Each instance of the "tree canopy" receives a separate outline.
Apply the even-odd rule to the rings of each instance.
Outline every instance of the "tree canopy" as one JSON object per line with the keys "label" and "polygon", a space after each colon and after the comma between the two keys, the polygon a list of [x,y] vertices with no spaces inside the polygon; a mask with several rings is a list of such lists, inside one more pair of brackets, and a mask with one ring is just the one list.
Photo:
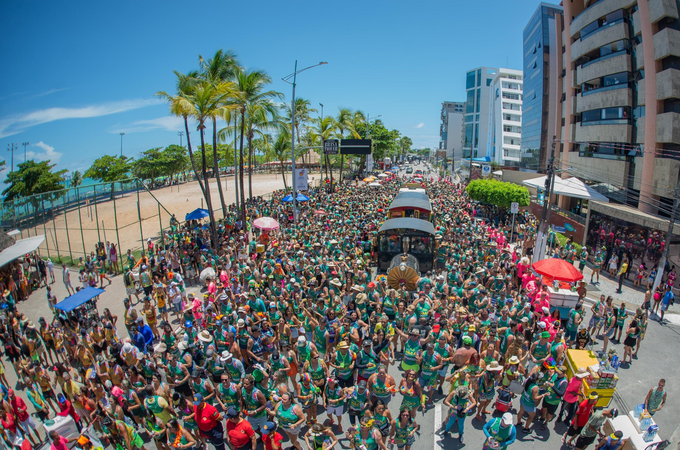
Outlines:
{"label": "tree canopy", "polygon": [[521,207],[530,205],[530,196],[527,188],[513,183],[499,181],[492,179],[478,179],[470,182],[467,188],[467,193],[471,199],[487,204],[495,205],[499,207],[509,208],[512,202],[517,202]]}
{"label": "tree canopy", "polygon": [[152,180],[159,177],[170,176],[185,170],[189,164],[189,160],[186,148],[176,145],[170,145],[164,149],[158,148],[150,149],[142,153],[140,158],[131,163],[131,169],[134,176],[144,180]]}
{"label": "tree canopy", "polygon": [[104,155],[94,161],[90,168],[85,171],[84,176],[85,177],[104,182],[113,182],[123,180],[129,177],[132,167],[132,158],[121,156]]}
{"label": "tree canopy", "polygon": [[18,165],[17,170],[9,173],[6,178],[5,183],[9,185],[2,193],[6,200],[13,200],[22,197],[28,197],[33,195],[54,192],[53,200],[63,195],[64,183],[64,174],[68,171],[65,169],[54,172],[53,169],[57,164],[50,164],[50,160],[38,162],[33,160],[29,160]]}

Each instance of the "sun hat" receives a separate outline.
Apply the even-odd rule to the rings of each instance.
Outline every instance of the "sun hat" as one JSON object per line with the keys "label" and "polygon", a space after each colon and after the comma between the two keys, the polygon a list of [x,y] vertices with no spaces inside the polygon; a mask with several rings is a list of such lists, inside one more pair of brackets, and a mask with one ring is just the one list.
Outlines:
{"label": "sun hat", "polygon": [[520,363],[520,362],[519,358],[515,355],[514,355],[510,358],[509,363],[512,365],[516,365]]}
{"label": "sun hat", "polygon": [[220,358],[219,358],[221,362],[225,362],[233,357],[233,356],[228,350],[224,350],[221,354]]}
{"label": "sun hat", "polygon": [[550,337],[550,332],[546,331],[544,331],[540,334],[540,338],[547,339],[551,338]]}
{"label": "sun hat", "polygon": [[205,330],[202,330],[198,335],[198,339],[202,342],[207,343],[212,342],[213,339],[209,331]]}
{"label": "sun hat", "polygon": [[337,344],[337,348],[340,349],[348,349],[350,348],[349,344],[345,341],[341,341],[341,342]]}
{"label": "sun hat", "polygon": [[503,370],[503,366],[500,366],[497,361],[494,360],[487,364],[486,369],[488,371],[499,371]]}
{"label": "sun hat", "polygon": [[463,340],[463,344],[467,345],[471,345],[473,341],[471,337],[467,336],[464,336],[462,342]]}

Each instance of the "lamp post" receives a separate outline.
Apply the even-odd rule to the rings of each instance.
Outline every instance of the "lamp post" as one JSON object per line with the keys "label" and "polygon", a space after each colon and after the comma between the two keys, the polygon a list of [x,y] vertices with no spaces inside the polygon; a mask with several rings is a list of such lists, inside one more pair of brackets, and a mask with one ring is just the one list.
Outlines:
{"label": "lamp post", "polygon": [[[319,62],[319,63],[300,70],[297,69],[297,59],[295,62],[295,69],[293,73],[282,78],[283,81],[292,85],[291,117],[291,159],[293,194],[293,212],[294,222],[297,222],[297,188],[295,180],[295,117],[296,109],[295,100],[296,78],[297,74],[307,70],[318,66],[327,64],[327,62]],[[292,77],[292,83],[290,80]]]}
{"label": "lamp post", "polygon": [[15,150],[18,150],[18,144],[14,143],[10,143],[12,144],[8,144],[8,151],[11,152],[11,172],[9,173],[13,172],[13,155]]}
{"label": "lamp post", "polygon": [[126,133],[123,132],[119,133],[121,137],[121,151],[120,155],[122,159],[123,156],[123,137],[125,134]]}
{"label": "lamp post", "polygon": [[184,132],[179,130],[178,135],[180,139],[180,148],[182,145],[182,138],[184,134]]}
{"label": "lamp post", "polygon": [[27,160],[26,153],[26,148],[29,144],[29,142],[23,142],[22,144],[24,148],[24,162],[28,161]]}

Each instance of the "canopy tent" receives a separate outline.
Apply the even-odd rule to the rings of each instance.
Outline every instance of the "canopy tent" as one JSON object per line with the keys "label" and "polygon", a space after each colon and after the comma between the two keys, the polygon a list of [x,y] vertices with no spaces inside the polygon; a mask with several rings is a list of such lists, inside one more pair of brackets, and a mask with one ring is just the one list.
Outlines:
{"label": "canopy tent", "polygon": [[31,237],[24,239],[18,240],[12,245],[4,249],[0,254],[0,267],[5,265],[15,260],[16,259],[34,251],[42,244],[45,239],[45,235],[39,235],[37,236]]}
{"label": "canopy tent", "polygon": [[[309,200],[309,197],[300,193],[297,194],[296,200],[299,202],[304,202]],[[288,202],[288,203],[293,201],[293,197],[292,194],[289,194],[282,198],[283,203],[284,202]]]}
{"label": "canopy tent", "polygon": [[59,303],[56,304],[55,307],[65,312],[69,312],[91,300],[96,297],[105,292],[105,290],[92,287],[88,287],[83,289],[68,297]]}
{"label": "canopy tent", "polygon": [[185,219],[185,221],[195,220],[199,220],[201,219],[209,216],[209,212],[207,209],[197,208],[197,209],[191,212],[186,214]]}
{"label": "canopy tent", "polygon": [[379,230],[379,232],[396,229],[405,229],[421,231],[435,236],[435,229],[432,223],[421,219],[411,218],[395,218],[384,221]]}
{"label": "canopy tent", "polygon": [[[601,202],[608,203],[609,199],[584,183],[576,177],[565,179],[558,177],[554,178],[553,194]],[[522,184],[535,189],[544,189],[545,186],[546,176],[543,176],[531,179],[523,180]]]}
{"label": "canopy tent", "polygon": [[556,280],[570,282],[574,282],[583,279],[583,274],[578,271],[572,264],[564,260],[556,258],[547,258],[537,262],[532,265],[533,269],[538,273]]}

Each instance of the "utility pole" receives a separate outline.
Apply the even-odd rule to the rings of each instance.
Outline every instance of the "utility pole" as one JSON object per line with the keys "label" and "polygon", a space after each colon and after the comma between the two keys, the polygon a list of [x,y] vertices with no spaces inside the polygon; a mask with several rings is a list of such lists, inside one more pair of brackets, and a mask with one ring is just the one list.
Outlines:
{"label": "utility pole", "polygon": [[179,130],[178,135],[180,139],[180,148],[182,145],[182,138],[184,134],[184,132]]}
{"label": "utility pole", "polygon": [[13,172],[13,155],[14,151],[18,149],[18,144],[12,143],[10,144],[8,144],[8,151],[12,152],[11,153],[11,172]]}
{"label": "utility pole", "polygon": [[29,142],[26,142],[22,143],[22,144],[24,148],[24,162],[28,161],[27,160],[26,153],[26,148],[29,144]]}
{"label": "utility pole", "polygon": [[550,203],[554,185],[555,170],[554,163],[555,156],[556,136],[553,136],[553,139],[551,147],[551,155],[547,167],[546,174],[544,203],[543,204],[541,219],[536,238],[533,262],[539,261],[544,258],[547,245],[547,239],[549,232]]}
{"label": "utility pole", "polygon": [[121,137],[121,151],[120,155],[122,159],[123,156],[123,137],[125,134],[126,133],[123,132],[119,133]]}
{"label": "utility pole", "polygon": [[655,292],[659,285],[663,277],[665,271],[665,267],[670,255],[671,236],[672,236],[678,208],[680,205],[680,182],[677,183],[674,193],[674,200],[665,240],[664,251],[659,262],[657,274],[653,284],[652,292]]}

